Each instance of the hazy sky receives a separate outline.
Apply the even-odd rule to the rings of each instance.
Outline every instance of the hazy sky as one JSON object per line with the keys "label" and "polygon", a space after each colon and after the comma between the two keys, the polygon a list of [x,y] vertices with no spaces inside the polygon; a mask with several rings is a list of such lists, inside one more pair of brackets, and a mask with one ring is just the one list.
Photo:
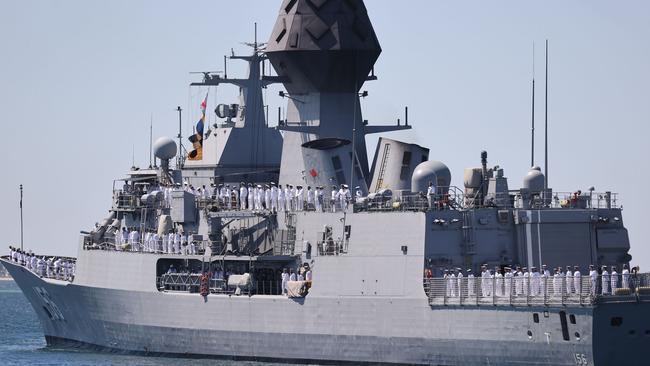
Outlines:
{"label": "hazy sky", "polygon": [[[533,68],[532,43],[536,42],[537,110],[537,164],[543,165],[543,42],[550,39],[549,93],[550,185],[557,191],[587,190],[589,186],[620,193],[624,221],[631,235],[633,261],[648,270],[650,263],[648,212],[650,201],[645,183],[649,182],[650,90],[650,2],[646,1],[442,1],[367,0],[367,7],[383,50],[375,69],[379,80],[364,85],[371,95],[362,102],[364,118],[375,124],[394,123],[408,104],[413,131],[389,134],[391,138],[413,141],[431,149],[430,158],[442,161],[451,168],[454,184],[461,186],[462,169],[480,164],[480,150],[489,151],[489,164],[504,167],[511,189],[520,187],[530,161],[530,83]],[[0,182],[0,224],[3,246],[19,242],[18,184],[25,184],[25,245],[40,253],[76,255],[79,234],[108,214],[113,180],[122,176],[131,165],[133,145],[137,165],[148,166],[148,121],[153,114],[155,136],[175,136],[177,126],[176,106],[180,104],[193,119],[186,121],[186,134],[198,113],[199,95],[206,91],[187,87],[197,77],[189,71],[222,70],[222,55],[230,51],[249,52],[240,42],[253,41],[253,23],[258,21],[260,41],[267,39],[278,12],[280,0],[194,1],[55,1],[3,0],[0,4],[0,115],[2,138],[0,148],[4,168]],[[214,95],[222,103],[235,102],[236,88],[224,87],[212,94],[209,110],[214,109]],[[267,101],[272,112],[285,103],[277,97],[278,88],[269,88]],[[233,61],[229,65],[229,75],[242,74],[242,63]],[[374,153],[376,138],[368,138],[368,148]]]}

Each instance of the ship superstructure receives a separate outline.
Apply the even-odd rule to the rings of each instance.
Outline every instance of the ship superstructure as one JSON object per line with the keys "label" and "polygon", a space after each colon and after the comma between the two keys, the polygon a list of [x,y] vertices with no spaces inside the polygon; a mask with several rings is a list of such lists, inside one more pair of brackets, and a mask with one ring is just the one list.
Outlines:
{"label": "ship superstructure", "polygon": [[[63,280],[10,257],[2,260],[36,310],[49,345],[80,346],[153,355],[182,355],[316,363],[470,365],[578,365],[645,364],[643,352],[650,333],[648,276],[631,271],[617,275],[589,272],[589,265],[622,268],[630,263],[629,242],[617,196],[610,192],[557,192],[547,186],[541,170],[533,166],[519,188],[507,179],[504,168],[489,164],[487,151],[477,154],[477,166],[463,170],[463,187],[451,186],[452,171],[444,163],[430,159],[433,152],[422,146],[381,137],[371,165],[367,159],[364,135],[403,129],[410,125],[372,126],[363,122],[358,101],[361,84],[375,75],[371,70],[381,50],[362,0],[284,0],[266,48],[243,58],[251,67],[248,79],[231,79],[208,73],[200,86],[230,83],[241,86],[241,105],[220,105],[215,112],[225,122],[197,130],[188,159],[171,138],[160,138],[154,148],[161,167],[131,171],[116,184],[110,215],[95,228],[82,234],[74,279]],[[261,89],[270,82],[282,82],[287,90],[288,116],[275,130],[265,125]],[[272,78],[259,72],[259,62],[268,57],[279,75]],[[541,271],[543,265],[553,268],[571,266],[563,277]],[[181,163],[174,168],[169,162],[176,156]]]}

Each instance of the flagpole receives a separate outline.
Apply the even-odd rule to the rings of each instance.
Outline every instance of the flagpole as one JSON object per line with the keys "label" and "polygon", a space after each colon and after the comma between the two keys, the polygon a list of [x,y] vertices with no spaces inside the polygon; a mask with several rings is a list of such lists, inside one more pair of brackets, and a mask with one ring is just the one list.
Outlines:
{"label": "flagpole", "polygon": [[20,184],[20,235],[21,251],[23,251],[23,186],[24,185]]}

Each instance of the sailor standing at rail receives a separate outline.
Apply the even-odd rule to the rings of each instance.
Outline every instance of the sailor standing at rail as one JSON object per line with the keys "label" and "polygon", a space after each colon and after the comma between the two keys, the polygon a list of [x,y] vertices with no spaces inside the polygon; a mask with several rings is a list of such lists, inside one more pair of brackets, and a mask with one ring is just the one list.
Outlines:
{"label": "sailor standing at rail", "polygon": [[181,254],[180,250],[181,246],[181,235],[177,230],[176,233],[174,235],[174,243],[173,254]]}
{"label": "sailor standing at rail", "polygon": [[540,274],[537,269],[538,268],[534,266],[530,268],[532,269],[531,279],[531,295],[534,296],[538,295],[540,291]]}
{"label": "sailor standing at rail", "polygon": [[626,288],[626,289],[630,288],[629,285],[630,274],[627,263],[623,265],[622,276],[622,288]]}
{"label": "sailor standing at rail", "polygon": [[303,211],[304,209],[304,191],[302,186],[298,184],[296,191],[296,211]]}
{"label": "sailor standing at rail", "polygon": [[462,269],[460,268],[456,268],[457,285],[456,287],[458,294],[458,296],[462,296],[463,294],[463,278]]}
{"label": "sailor standing at rail", "polygon": [[590,268],[589,275],[591,284],[590,291],[592,296],[596,296],[596,287],[598,274],[593,265],[590,265],[589,268]]}
{"label": "sailor standing at rail", "polygon": [[610,278],[609,273],[607,270],[607,266],[602,266],[601,281],[602,291],[602,295],[607,295],[611,292],[609,292]]}
{"label": "sailor standing at rail", "polygon": [[256,194],[255,189],[255,187],[253,187],[252,183],[248,183],[248,190],[247,194],[248,202],[248,210],[254,210],[254,203]]}
{"label": "sailor standing at rail", "polygon": [[483,270],[481,274],[481,290],[482,296],[490,296],[489,284],[491,275],[489,271],[488,270],[486,265],[483,265]]}
{"label": "sailor standing at rail", "polygon": [[269,185],[265,185],[264,196],[264,206],[266,210],[271,210],[271,189]]}
{"label": "sailor standing at rail", "polygon": [[158,232],[154,232],[152,235],[151,239],[152,243],[152,251],[153,253],[157,253],[160,252],[160,245],[159,247],[160,236],[156,233]]}
{"label": "sailor standing at rail", "polygon": [[175,238],[174,232],[171,230],[170,230],[167,236],[167,242],[166,253],[168,254],[172,254],[173,252],[174,236]]}
{"label": "sailor standing at rail", "polygon": [[336,212],[336,204],[338,195],[338,191],[337,186],[332,186],[332,188],[330,202],[332,212]]}
{"label": "sailor standing at rail", "polygon": [[281,185],[280,185],[277,190],[277,196],[278,204],[277,209],[280,211],[285,212],[286,210],[285,192]]}
{"label": "sailor standing at rail", "polygon": [[616,270],[616,266],[611,266],[611,275],[610,273],[611,279],[611,293],[612,295],[616,295],[616,290],[618,287],[618,278],[619,276]]}
{"label": "sailor standing at rail", "polygon": [[527,267],[522,267],[523,273],[523,292],[522,292],[524,296],[528,296],[530,292],[530,274]]}
{"label": "sailor standing at rail", "polygon": [[139,251],[140,238],[140,234],[137,229],[133,226],[132,230],[129,235],[129,243],[131,246],[131,251]]}
{"label": "sailor standing at rail", "polygon": [[271,182],[271,211],[273,212],[277,212],[278,204],[278,189],[275,182]]}
{"label": "sailor standing at rail", "polygon": [[306,192],[307,198],[307,210],[309,210],[310,211],[315,209],[315,193],[311,188],[311,186],[307,186],[307,194]]}
{"label": "sailor standing at rail", "polygon": [[505,283],[505,291],[504,295],[507,297],[511,297],[512,289],[512,287],[513,275],[510,267],[505,267],[505,273],[504,277]]}
{"label": "sailor standing at rail", "polygon": [[363,197],[363,193],[360,186],[356,186],[355,189],[355,203],[360,203]]}
{"label": "sailor standing at rail", "polygon": [[285,268],[282,273],[281,276],[281,280],[282,294],[286,294],[287,292],[287,284],[289,279],[289,275],[287,269]]}
{"label": "sailor standing at rail", "polygon": [[429,184],[427,190],[427,199],[429,208],[432,208],[435,202],[436,188],[432,181],[429,181]]}
{"label": "sailor standing at rail", "polygon": [[573,292],[573,274],[570,266],[566,266],[565,277],[566,288],[567,294],[572,294]]}
{"label": "sailor standing at rail", "polygon": [[495,292],[496,296],[503,296],[503,276],[499,270],[499,269],[498,265],[495,269],[494,276],[495,280],[492,282],[496,285]]}
{"label": "sailor standing at rail", "polygon": [[467,284],[468,288],[467,290],[468,296],[475,296],[476,292],[475,291],[475,277],[473,273],[472,272],[471,268],[468,268],[466,272],[467,272]]}
{"label": "sailor standing at rail", "polygon": [[246,187],[244,182],[241,182],[239,190],[240,190],[240,195],[239,193],[240,201],[240,209],[242,210],[246,210],[247,204],[248,191]]}
{"label": "sailor standing at rail", "polygon": [[580,294],[581,292],[581,274],[579,270],[579,266],[574,266],[574,271],[573,275],[574,287],[576,293]]}
{"label": "sailor standing at rail", "polygon": [[316,189],[315,202],[316,207],[316,211],[321,212],[323,212],[323,194],[324,194],[322,186],[318,186]]}
{"label": "sailor standing at rail", "polygon": [[450,276],[449,271],[448,269],[444,269],[443,276],[443,282],[445,289],[445,295],[446,297],[450,297],[451,295],[451,287],[449,283],[449,278]]}

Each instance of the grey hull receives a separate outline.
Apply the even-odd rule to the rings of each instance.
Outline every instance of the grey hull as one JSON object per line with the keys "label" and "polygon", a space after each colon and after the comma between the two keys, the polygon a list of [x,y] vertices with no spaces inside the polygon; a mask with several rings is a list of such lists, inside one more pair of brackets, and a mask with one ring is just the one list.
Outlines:
{"label": "grey hull", "polygon": [[[336,298],[308,298],[296,301],[280,296],[260,296],[246,297],[211,295],[206,303],[199,295],[137,292],[75,285],[41,278],[19,266],[7,264],[8,269],[31,303],[40,319],[49,344],[60,346],[81,346],[120,352],[236,359],[323,363],[381,363],[455,365],[575,365],[583,355],[589,365],[612,365],[614,360],[624,360],[629,365],[645,365],[641,354],[649,339],[645,329],[650,327],[642,315],[649,310],[646,304],[606,304],[596,308],[586,307],[555,309],[535,308],[455,307],[430,307],[425,300],[417,299],[340,297]],[[576,324],[569,324],[570,341],[563,340],[558,313],[561,309],[576,316]],[[611,315],[625,313],[624,325],[613,329],[609,323]],[[540,323],[533,323],[533,312],[540,314]],[[634,327],[636,333],[631,336],[629,327]]]}

